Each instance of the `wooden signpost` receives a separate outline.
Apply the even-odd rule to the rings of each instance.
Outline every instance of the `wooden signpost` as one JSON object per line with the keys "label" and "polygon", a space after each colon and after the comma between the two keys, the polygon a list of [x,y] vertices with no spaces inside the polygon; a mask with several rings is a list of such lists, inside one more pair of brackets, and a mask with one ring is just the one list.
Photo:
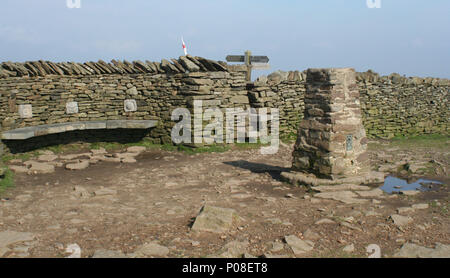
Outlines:
{"label": "wooden signpost", "polygon": [[252,69],[258,70],[262,70],[269,69],[270,65],[268,64],[269,60],[270,59],[266,56],[252,56],[250,51],[246,51],[244,55],[229,55],[226,57],[226,61],[229,62],[244,62],[247,67],[247,75],[246,77],[247,81],[251,81],[251,73]]}

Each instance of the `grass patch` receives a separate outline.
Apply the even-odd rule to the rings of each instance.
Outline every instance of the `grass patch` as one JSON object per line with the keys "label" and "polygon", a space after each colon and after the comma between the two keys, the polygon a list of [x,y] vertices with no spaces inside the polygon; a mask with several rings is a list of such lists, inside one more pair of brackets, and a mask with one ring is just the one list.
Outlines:
{"label": "grass patch", "polygon": [[430,203],[430,207],[436,212],[441,214],[445,216],[449,214],[449,203],[448,205],[449,198],[448,198],[445,200],[439,201],[439,204],[438,201],[434,200],[431,202]]}
{"label": "grass patch", "polygon": [[98,149],[103,148],[108,151],[120,150],[129,147],[136,146],[140,146],[145,147],[148,149],[157,149],[165,151],[172,151],[170,152],[178,151],[183,152],[189,154],[203,153],[210,152],[224,152],[229,150],[230,148],[229,146],[221,145],[213,145],[197,147],[190,147],[183,145],[161,144],[156,144],[148,140],[142,140],[142,141],[130,143],[123,144],[114,142],[96,142],[91,144],[90,147],[92,149]]}
{"label": "grass patch", "polygon": [[14,174],[11,170],[7,169],[6,169],[4,173],[4,177],[0,179],[0,194],[2,194],[6,189],[14,186]]}
{"label": "grass patch", "polygon": [[161,147],[166,145],[156,144],[149,140],[144,139],[144,140],[137,142],[128,143],[108,142],[95,142],[90,144],[88,148],[93,149],[99,150],[97,149],[103,148],[106,150],[116,150],[128,147],[136,146],[140,146],[145,147],[149,149],[158,149],[163,148]]}
{"label": "grass patch", "polygon": [[450,146],[450,136],[446,135],[434,134],[428,135],[410,136],[406,136],[394,137],[391,141],[391,145],[394,146],[403,148],[420,147],[425,148],[429,148],[448,149]]}
{"label": "grass patch", "polygon": [[236,149],[240,150],[251,149],[257,149],[266,146],[270,146],[271,142],[263,144],[259,139],[256,143],[244,142],[246,143],[234,143],[229,145],[232,146]]}
{"label": "grass patch", "polygon": [[61,144],[62,145],[57,145],[46,147],[37,151],[38,154],[39,152],[40,151],[47,150],[51,151],[56,154],[80,150],[80,149],[84,148],[83,143],[82,145],[78,144],[69,144],[65,145]]}
{"label": "grass patch", "polygon": [[94,149],[99,150],[97,149],[103,148],[108,151],[120,149],[124,147],[124,144],[122,144],[115,142],[95,142],[90,144],[90,149]]}
{"label": "grass patch", "polygon": [[282,141],[286,143],[294,143],[297,139],[297,133],[291,132],[289,133],[280,134],[282,135],[280,137],[281,141]]}
{"label": "grass patch", "polygon": [[2,158],[2,162],[5,163],[10,161],[14,159],[20,159],[23,161],[29,160],[31,158],[36,156],[37,154],[37,152],[35,151],[31,152],[16,154],[12,154],[4,155]]}

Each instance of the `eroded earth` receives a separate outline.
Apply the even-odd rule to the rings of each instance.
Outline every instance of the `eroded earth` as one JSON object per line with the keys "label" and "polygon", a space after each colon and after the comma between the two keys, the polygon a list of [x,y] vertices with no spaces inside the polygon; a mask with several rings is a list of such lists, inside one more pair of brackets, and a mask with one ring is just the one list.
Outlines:
{"label": "eroded earth", "polygon": [[15,159],[8,162],[8,166],[15,171],[15,185],[0,195],[0,257],[66,257],[71,255],[67,248],[76,244],[80,250],[72,249],[72,256],[93,257],[363,257],[373,256],[428,257],[450,257],[449,185],[449,151],[422,151],[412,148],[395,148],[387,142],[373,141],[370,153],[373,170],[408,178],[423,177],[439,180],[444,183],[427,192],[414,191],[403,194],[388,194],[378,189],[380,185],[365,188],[315,189],[296,186],[283,182],[279,173],[290,170],[293,145],[282,144],[278,153],[273,155],[262,155],[258,148],[237,148],[221,153],[202,153],[194,154],[136,147],[112,151],[85,149],[82,144],[77,151],[56,154],[44,150],[40,156],[25,161]]}

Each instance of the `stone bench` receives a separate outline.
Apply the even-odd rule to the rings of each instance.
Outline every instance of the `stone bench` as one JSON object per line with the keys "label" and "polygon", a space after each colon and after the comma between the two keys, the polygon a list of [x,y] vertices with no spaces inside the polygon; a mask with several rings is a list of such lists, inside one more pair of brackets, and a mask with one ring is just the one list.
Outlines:
{"label": "stone bench", "polygon": [[3,140],[23,140],[39,136],[66,132],[78,130],[87,130],[110,129],[148,129],[156,126],[159,121],[153,120],[107,120],[103,121],[70,122],[64,123],[50,124],[21,128],[2,132],[0,138]]}

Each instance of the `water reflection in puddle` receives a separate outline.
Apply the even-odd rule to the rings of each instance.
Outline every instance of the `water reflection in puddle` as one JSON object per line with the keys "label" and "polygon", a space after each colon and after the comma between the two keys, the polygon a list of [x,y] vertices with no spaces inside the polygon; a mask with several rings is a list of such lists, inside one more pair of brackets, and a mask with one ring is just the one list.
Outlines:
{"label": "water reflection in puddle", "polygon": [[379,189],[381,189],[387,193],[391,194],[389,193],[404,191],[413,190],[428,191],[433,190],[433,184],[436,185],[441,185],[442,183],[438,181],[431,180],[421,179],[416,180],[415,182],[409,183],[405,180],[398,178],[390,176],[388,176],[385,180],[384,185]]}

